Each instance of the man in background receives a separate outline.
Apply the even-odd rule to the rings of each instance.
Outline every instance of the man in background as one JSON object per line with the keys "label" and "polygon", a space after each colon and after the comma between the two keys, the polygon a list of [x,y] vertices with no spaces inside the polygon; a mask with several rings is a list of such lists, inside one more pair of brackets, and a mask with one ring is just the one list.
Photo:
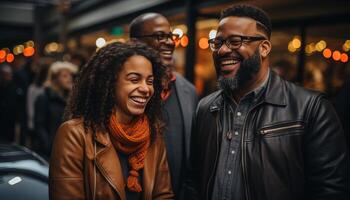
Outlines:
{"label": "man in background", "polygon": [[181,198],[180,190],[184,179],[185,170],[189,155],[189,148],[192,116],[196,106],[197,98],[194,86],[178,73],[174,72],[173,55],[176,40],[180,39],[178,35],[172,34],[170,25],[167,19],[159,13],[145,13],[135,18],[130,25],[130,38],[138,40],[145,43],[159,51],[161,61],[167,72],[166,76],[163,82],[164,89],[161,95],[164,102],[163,113],[163,118],[166,125],[163,133],[167,151],[168,162],[171,176],[173,190],[177,199]]}

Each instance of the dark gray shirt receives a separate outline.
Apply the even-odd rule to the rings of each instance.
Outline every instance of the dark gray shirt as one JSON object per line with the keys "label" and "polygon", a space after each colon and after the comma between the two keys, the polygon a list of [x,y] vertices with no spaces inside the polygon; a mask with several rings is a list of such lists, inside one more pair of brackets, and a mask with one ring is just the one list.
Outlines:
{"label": "dark gray shirt", "polygon": [[[255,90],[244,96],[238,104],[226,94],[224,94],[224,101],[223,106],[225,107],[220,114],[220,119],[222,127],[222,133],[221,131],[222,138],[218,163],[217,166],[212,198],[216,200],[244,200],[244,191],[241,166],[241,149],[240,149],[242,137],[241,135],[247,114],[252,107],[257,104],[265,90],[269,74],[263,84]],[[225,124],[222,120],[226,120]]]}

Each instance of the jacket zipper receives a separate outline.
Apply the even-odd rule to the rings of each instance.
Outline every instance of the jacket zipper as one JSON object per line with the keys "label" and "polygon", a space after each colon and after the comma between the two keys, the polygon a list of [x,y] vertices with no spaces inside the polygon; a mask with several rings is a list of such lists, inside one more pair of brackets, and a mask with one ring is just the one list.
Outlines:
{"label": "jacket zipper", "polygon": [[261,134],[267,134],[272,132],[277,131],[285,130],[293,128],[300,128],[304,126],[301,124],[293,124],[295,125],[291,125],[282,127],[267,129],[263,130],[260,131]]}
{"label": "jacket zipper", "polygon": [[214,162],[214,166],[211,174],[207,183],[206,196],[208,197],[205,199],[210,199],[209,196],[209,185],[211,181],[212,177],[213,178],[215,171],[219,154],[218,146],[219,146],[218,138],[220,134],[219,133],[221,129],[221,126],[219,122],[219,118],[220,117],[216,116],[216,123],[218,128],[217,132],[217,136],[216,143],[217,147],[216,156]]}

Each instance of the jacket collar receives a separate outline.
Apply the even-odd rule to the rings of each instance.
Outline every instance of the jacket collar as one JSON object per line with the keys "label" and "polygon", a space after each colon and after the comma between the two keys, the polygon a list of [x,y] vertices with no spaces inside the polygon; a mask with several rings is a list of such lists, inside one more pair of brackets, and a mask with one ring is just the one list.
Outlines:
{"label": "jacket collar", "polygon": [[287,105],[286,100],[285,84],[283,80],[271,70],[270,69],[270,74],[266,90],[264,96],[264,100],[267,104],[268,103],[276,105],[283,106]]}
{"label": "jacket collar", "polygon": [[223,100],[222,98],[223,92],[223,90],[218,90],[217,92],[213,93],[213,99],[214,99],[211,103],[209,107],[209,110],[211,113],[219,111],[221,108]]}

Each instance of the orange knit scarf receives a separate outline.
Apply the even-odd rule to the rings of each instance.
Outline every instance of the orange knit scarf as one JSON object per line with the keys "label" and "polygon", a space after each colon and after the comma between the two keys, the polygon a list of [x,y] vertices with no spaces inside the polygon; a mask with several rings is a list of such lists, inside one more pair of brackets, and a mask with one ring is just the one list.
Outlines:
{"label": "orange knit scarf", "polygon": [[141,116],[137,121],[127,125],[118,122],[115,114],[112,114],[110,121],[109,127],[112,136],[111,140],[115,148],[119,151],[123,153],[128,155],[128,160],[130,168],[129,175],[127,179],[127,187],[130,191],[137,192],[141,192],[142,190],[141,186],[138,180],[139,175],[138,171],[144,167],[144,162],[147,151],[150,144],[150,132],[149,123],[148,119],[146,115]]}

